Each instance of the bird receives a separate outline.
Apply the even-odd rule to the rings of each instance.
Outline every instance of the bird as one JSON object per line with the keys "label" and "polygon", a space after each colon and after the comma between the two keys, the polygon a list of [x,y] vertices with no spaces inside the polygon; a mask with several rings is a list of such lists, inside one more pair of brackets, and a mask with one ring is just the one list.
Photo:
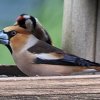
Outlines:
{"label": "bird", "polygon": [[27,14],[22,14],[18,16],[16,20],[16,23],[13,25],[18,25],[23,28],[24,28],[28,31],[34,34],[37,38],[46,42],[52,45],[52,41],[50,36],[48,32],[47,32],[45,28],[44,30],[44,28],[41,24],[37,18]]}
{"label": "bird", "polygon": [[27,31],[23,28],[19,26],[15,26],[14,25],[6,27],[0,31],[0,44],[6,45],[8,49],[9,49],[16,64],[21,71],[28,76],[63,76],[70,75],[75,72],[79,72],[90,68],[95,69],[99,71],[100,71],[100,64],[95,62],[90,61],[72,54],[69,54],[62,50],[43,41],[37,38],[31,33]]}

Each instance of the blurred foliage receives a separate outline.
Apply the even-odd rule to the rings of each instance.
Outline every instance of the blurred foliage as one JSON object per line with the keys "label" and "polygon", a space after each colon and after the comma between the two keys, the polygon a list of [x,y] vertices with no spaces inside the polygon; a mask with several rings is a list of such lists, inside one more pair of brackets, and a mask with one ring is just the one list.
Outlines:
{"label": "blurred foliage", "polygon": [[[0,13],[1,13],[0,20],[1,27],[0,27],[1,29],[6,26],[11,25],[15,22],[16,17],[23,13],[26,13],[31,15],[37,17],[42,24],[48,32],[50,35],[53,41],[53,44],[58,47],[60,48],[61,46],[61,41],[62,25],[63,8],[63,0],[1,0],[0,5],[0,10],[1,8]],[[14,62],[12,57],[10,53],[6,47],[2,45],[0,45],[0,64],[13,64]]]}

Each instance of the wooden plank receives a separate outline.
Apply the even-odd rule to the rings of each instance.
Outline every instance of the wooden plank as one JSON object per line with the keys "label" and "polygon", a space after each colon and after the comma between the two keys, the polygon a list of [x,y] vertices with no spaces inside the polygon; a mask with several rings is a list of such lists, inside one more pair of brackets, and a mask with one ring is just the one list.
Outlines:
{"label": "wooden plank", "polygon": [[65,76],[47,77],[26,77],[4,78],[0,78],[0,99],[3,100],[12,100],[16,99],[21,100],[55,100],[89,100],[94,99],[96,100],[100,98],[100,75],[86,75],[84,76]]}
{"label": "wooden plank", "polygon": [[62,46],[64,50],[68,52],[79,56],[90,60],[94,60],[95,50],[95,40],[96,26],[96,22],[97,6],[97,0],[64,0],[64,13],[63,24],[63,28],[62,45],[64,46]]}

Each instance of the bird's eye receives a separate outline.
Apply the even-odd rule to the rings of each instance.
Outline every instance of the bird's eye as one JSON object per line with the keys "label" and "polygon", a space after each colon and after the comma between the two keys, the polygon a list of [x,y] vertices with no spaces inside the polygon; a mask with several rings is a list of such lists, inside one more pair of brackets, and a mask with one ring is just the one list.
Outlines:
{"label": "bird's eye", "polygon": [[16,31],[12,31],[11,34],[13,36],[14,36],[18,33]]}

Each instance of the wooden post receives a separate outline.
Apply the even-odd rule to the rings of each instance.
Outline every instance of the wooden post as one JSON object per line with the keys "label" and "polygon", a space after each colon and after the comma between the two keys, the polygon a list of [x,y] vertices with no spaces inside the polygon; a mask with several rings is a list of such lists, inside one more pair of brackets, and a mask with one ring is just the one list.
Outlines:
{"label": "wooden post", "polygon": [[96,62],[99,62],[100,64],[100,1],[98,0],[98,6],[97,4],[98,9],[97,18],[97,29],[96,42],[96,57],[95,55]]}
{"label": "wooden post", "polygon": [[62,43],[62,47],[64,50],[68,52],[76,55],[87,59],[95,61],[93,60],[95,60],[96,42],[96,34],[97,18],[97,0],[64,0],[64,9],[63,26],[63,30]]}

